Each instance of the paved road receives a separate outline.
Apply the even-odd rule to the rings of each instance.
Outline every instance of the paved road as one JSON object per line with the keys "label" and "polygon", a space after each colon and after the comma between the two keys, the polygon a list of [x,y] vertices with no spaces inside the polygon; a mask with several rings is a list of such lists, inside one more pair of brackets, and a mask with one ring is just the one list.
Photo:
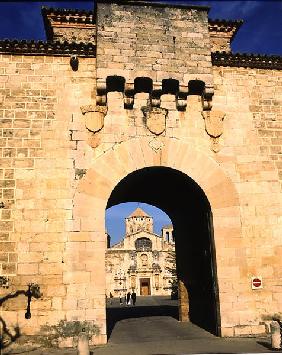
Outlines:
{"label": "paved road", "polygon": [[[165,297],[147,297],[138,297],[136,306],[120,306],[118,300],[114,299],[112,304],[108,304],[107,311],[109,332],[110,336],[107,345],[94,347],[91,353],[94,355],[172,355],[203,354],[214,353],[218,354],[237,353],[265,353],[270,352],[270,338],[219,338],[200,328],[190,323],[182,323],[177,321],[177,302]],[[20,354],[41,355],[46,354],[59,355],[68,355],[77,354],[76,349],[46,349],[26,350],[17,348],[13,351],[4,352],[7,354]]]}
{"label": "paved road", "polygon": [[[110,305],[110,300],[108,300],[107,311],[107,324],[108,328],[107,330],[109,341],[113,341],[117,342],[119,338],[123,336],[123,332],[119,330],[117,334],[116,326],[119,321],[125,320],[125,322],[130,321],[131,318],[143,319],[144,317],[161,316],[168,316],[172,318],[178,319],[178,300],[171,300],[170,297],[165,297],[139,296],[135,306],[126,306],[125,304],[121,305],[119,303],[119,299],[113,298]],[[142,338],[142,329],[137,328],[136,331],[136,336],[140,335]],[[118,330],[121,326],[119,323]],[[116,331],[112,334],[113,329]],[[138,320],[136,325],[138,328]],[[130,339],[127,340],[130,342]]]}
{"label": "paved road", "polygon": [[190,323],[182,323],[177,321],[177,301],[173,301],[166,297],[150,297],[139,297],[135,307],[131,306],[120,306],[119,301],[115,299],[108,305],[107,312],[110,338],[107,345],[96,348],[93,354],[102,355],[163,355],[201,353],[257,353],[270,352],[269,345],[269,339],[265,338],[239,338],[225,339],[216,337],[210,333]]}

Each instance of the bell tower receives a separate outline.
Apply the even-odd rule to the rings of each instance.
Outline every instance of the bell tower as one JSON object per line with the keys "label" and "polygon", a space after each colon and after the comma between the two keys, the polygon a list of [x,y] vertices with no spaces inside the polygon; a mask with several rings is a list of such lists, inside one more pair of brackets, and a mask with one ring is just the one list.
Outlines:
{"label": "bell tower", "polygon": [[146,231],[152,233],[153,233],[153,218],[144,212],[141,208],[137,208],[132,214],[125,219],[126,227],[126,235],[132,234],[135,233],[142,231]]}

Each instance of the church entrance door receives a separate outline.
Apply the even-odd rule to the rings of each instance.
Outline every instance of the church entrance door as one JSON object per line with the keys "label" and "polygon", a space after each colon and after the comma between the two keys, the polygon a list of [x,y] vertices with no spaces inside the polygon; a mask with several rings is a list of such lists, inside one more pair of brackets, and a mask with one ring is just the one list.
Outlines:
{"label": "church entrance door", "polygon": [[148,278],[143,278],[141,279],[140,280],[140,295],[143,296],[147,296],[151,294],[150,289],[150,279]]}

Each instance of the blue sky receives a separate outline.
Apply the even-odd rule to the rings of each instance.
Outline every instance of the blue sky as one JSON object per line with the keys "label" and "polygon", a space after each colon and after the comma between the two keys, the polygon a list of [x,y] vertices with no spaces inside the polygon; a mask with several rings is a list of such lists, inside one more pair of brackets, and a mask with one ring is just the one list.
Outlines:
{"label": "blue sky", "polygon": [[[232,48],[233,52],[253,53],[282,55],[282,0],[271,1],[194,1],[169,1],[175,3],[206,5],[211,7],[209,17],[213,19],[243,19],[244,23],[237,34],[232,44]],[[64,8],[93,9],[93,1],[81,1],[60,1],[52,2],[50,1],[0,2],[0,39],[23,39],[46,40],[41,15],[41,6],[44,5],[49,7]],[[154,207],[145,204],[131,203],[115,206],[107,210],[106,215],[107,228],[112,238],[112,243],[118,240],[124,235],[124,219],[138,206],[142,208],[150,215],[154,218],[155,226],[155,232],[159,234],[162,226],[171,222],[166,214]]]}
{"label": "blue sky", "polygon": [[167,214],[166,214],[161,210],[154,206],[143,203],[133,202],[128,202],[117,205],[110,208],[106,211],[106,221],[107,231],[111,237],[111,244],[115,243],[123,237],[125,233],[125,218],[127,217],[138,207],[142,208],[146,213],[154,218],[154,233],[159,234],[161,233],[161,228],[165,225],[172,223]]}
{"label": "blue sky", "polygon": [[[243,19],[245,22],[237,34],[232,46],[234,52],[241,52],[282,55],[282,0],[270,1],[203,1],[188,1],[169,1],[173,3],[180,3],[206,5],[211,7],[209,14],[209,18],[232,19]],[[41,16],[40,9],[42,5],[53,7],[89,9],[93,9],[93,1],[51,1],[0,2],[0,38],[45,40],[45,36]]]}

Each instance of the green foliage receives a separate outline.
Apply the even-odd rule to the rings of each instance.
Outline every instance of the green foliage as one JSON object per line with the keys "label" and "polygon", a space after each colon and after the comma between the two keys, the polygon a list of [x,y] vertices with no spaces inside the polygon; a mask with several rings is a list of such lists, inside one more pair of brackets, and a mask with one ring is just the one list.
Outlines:
{"label": "green foliage", "polygon": [[166,264],[166,269],[171,275],[170,287],[169,288],[171,291],[171,298],[173,299],[177,299],[178,297],[178,277],[176,265],[176,254],[175,250],[169,250],[167,254],[166,260],[167,266]]}
{"label": "green foliage", "polygon": [[37,338],[38,342],[47,347],[58,346],[61,339],[72,338],[77,341],[79,334],[83,331],[90,339],[94,335],[98,335],[100,331],[98,326],[92,322],[84,321],[83,322],[77,321],[68,321],[62,320],[56,325],[45,325],[41,327],[41,334]]}
{"label": "green foliage", "polygon": [[177,278],[176,261],[176,254],[175,250],[171,250],[169,251],[168,251],[166,259],[167,264],[166,269],[171,275],[173,278]]}

